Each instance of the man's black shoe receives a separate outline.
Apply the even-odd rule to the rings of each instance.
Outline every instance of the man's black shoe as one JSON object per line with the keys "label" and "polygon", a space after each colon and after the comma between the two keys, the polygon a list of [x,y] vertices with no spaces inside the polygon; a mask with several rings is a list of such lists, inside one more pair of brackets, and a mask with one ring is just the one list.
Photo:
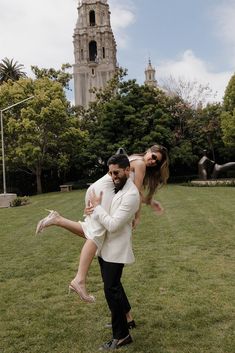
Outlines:
{"label": "man's black shoe", "polygon": [[99,351],[105,351],[117,349],[133,342],[133,341],[130,335],[127,336],[127,337],[122,340],[118,339],[113,339],[103,344],[99,349]]}
{"label": "man's black shoe", "polygon": [[133,341],[131,336],[129,334],[127,337],[120,342],[120,339],[117,345],[117,348],[119,348],[128,344],[132,343]]}
{"label": "man's black shoe", "polygon": [[[136,328],[136,324],[134,320],[133,320],[129,322],[128,323],[128,329],[130,330],[134,328]],[[111,323],[107,323],[105,326],[105,328],[112,328],[112,324]]]}

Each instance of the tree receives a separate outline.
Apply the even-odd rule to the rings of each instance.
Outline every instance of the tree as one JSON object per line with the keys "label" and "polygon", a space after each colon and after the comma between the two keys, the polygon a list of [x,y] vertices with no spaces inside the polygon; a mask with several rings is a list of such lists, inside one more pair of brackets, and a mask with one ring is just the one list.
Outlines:
{"label": "tree", "polygon": [[123,80],[124,75],[117,76],[105,90],[99,93],[96,101],[92,103],[87,111],[81,111],[80,120],[83,127],[89,130],[89,143],[86,147],[86,169],[95,174],[98,168],[103,173],[108,157],[121,146],[125,148],[129,154],[136,152],[142,152],[152,144],[157,143],[165,145],[169,150],[171,171],[176,175],[183,175],[197,172],[197,163],[201,156],[203,149],[210,150],[213,159],[221,161],[225,160],[225,153],[220,124],[221,104],[211,104],[202,109],[202,106],[195,107],[190,103],[186,102],[178,95],[168,96],[164,91],[144,85],[138,85],[135,80]]}
{"label": "tree", "polygon": [[223,110],[224,110],[221,115],[221,125],[223,133],[223,140],[225,144],[228,148],[234,148],[235,146],[235,75],[233,75],[230,80],[226,89],[224,99]]}
{"label": "tree", "polygon": [[33,99],[25,103],[24,107],[17,106],[6,112],[4,118],[5,122],[6,148],[7,164],[15,168],[20,168],[36,176],[37,188],[38,193],[42,193],[42,187],[41,178],[43,170],[56,168],[60,170],[68,169],[71,160],[74,154],[78,153],[79,147],[85,137],[86,133],[82,133],[79,127],[77,119],[68,115],[69,102],[66,99],[62,85],[58,82],[50,80],[48,77],[44,77],[35,80],[29,79],[20,79],[19,85],[11,81],[3,85],[0,94],[0,101],[6,103],[7,99],[12,99],[9,103],[13,104],[12,97],[17,101],[25,98],[26,92],[28,95],[34,95]]}
{"label": "tree", "polygon": [[197,155],[193,152],[193,145],[191,139],[189,124],[190,119],[192,119],[195,114],[195,110],[191,108],[189,104],[183,101],[180,97],[176,96],[168,97],[168,102],[167,109],[168,113],[171,117],[170,124],[170,129],[172,133],[172,137],[169,152],[170,159],[171,171],[175,175],[184,175],[190,173],[194,168],[198,159]]}
{"label": "tree", "polygon": [[59,82],[64,88],[69,89],[69,82],[72,78],[72,74],[71,74],[65,71],[71,69],[71,65],[67,63],[62,65],[60,70],[56,70],[53,68],[45,69],[47,68],[40,68],[37,66],[31,66],[31,68],[34,74],[37,79],[44,78],[46,77],[53,81]]}
{"label": "tree", "polygon": [[[221,125],[223,133],[223,140],[226,146],[231,148],[235,148],[235,109],[234,109],[232,114],[231,114],[228,112],[223,112],[221,115]],[[232,157],[235,157],[235,153],[234,156]]]}
{"label": "tree", "polygon": [[205,106],[209,99],[214,98],[216,95],[209,86],[208,84],[202,84],[195,80],[187,80],[181,77],[175,79],[173,76],[169,76],[169,77],[162,80],[162,86],[165,91],[169,95],[173,97],[175,96],[181,98],[185,103],[189,104],[192,108],[196,108],[200,107]]}
{"label": "tree", "polygon": [[6,82],[11,79],[12,81],[16,81],[18,80],[22,77],[26,77],[26,73],[23,71],[24,66],[16,61],[14,63],[13,59],[4,58],[0,64],[0,84],[2,84],[5,82]]}
{"label": "tree", "polygon": [[82,126],[87,128],[89,132],[89,144],[86,151],[90,157],[87,161],[87,168],[91,172],[96,173],[98,168],[101,174],[104,172],[107,159],[121,146],[130,154],[134,152],[142,152],[154,143],[163,144],[170,147],[172,137],[172,133],[169,127],[170,123],[171,117],[167,110],[167,105],[168,99],[162,91],[152,88],[146,85],[139,86],[135,80],[124,81],[122,74],[115,82],[113,81],[107,86],[105,91],[99,93],[97,101],[92,103],[84,116],[80,118]]}
{"label": "tree", "polygon": [[223,154],[224,144],[222,138],[222,133],[221,126],[220,117],[222,110],[222,106],[218,102],[213,104],[208,104],[205,108],[201,109],[197,109],[188,123],[189,128],[190,132],[190,138],[192,142],[194,152],[200,156],[203,150],[207,150],[210,154],[212,159],[216,161],[221,160]]}

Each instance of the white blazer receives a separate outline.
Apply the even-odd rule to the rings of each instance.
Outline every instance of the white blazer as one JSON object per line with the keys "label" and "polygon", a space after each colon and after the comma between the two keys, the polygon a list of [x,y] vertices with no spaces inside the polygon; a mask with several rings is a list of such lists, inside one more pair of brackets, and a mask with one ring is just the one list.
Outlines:
{"label": "white blazer", "polygon": [[106,228],[107,232],[101,248],[98,252],[98,256],[102,257],[106,262],[125,263],[131,263],[135,260],[132,248],[132,221],[136,212],[139,208],[140,198],[138,189],[129,177],[122,190],[119,191],[113,198],[109,213],[107,213],[101,205],[97,206],[95,209],[94,214],[101,224]]}

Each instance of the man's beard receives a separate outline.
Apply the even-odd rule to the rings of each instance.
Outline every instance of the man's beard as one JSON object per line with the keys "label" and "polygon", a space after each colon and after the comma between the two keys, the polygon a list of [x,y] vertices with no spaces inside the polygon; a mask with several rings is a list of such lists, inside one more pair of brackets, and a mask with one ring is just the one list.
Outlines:
{"label": "man's beard", "polygon": [[119,178],[119,182],[118,184],[114,184],[115,192],[116,193],[123,188],[126,183],[127,179],[126,175],[125,177],[124,175],[120,180]]}

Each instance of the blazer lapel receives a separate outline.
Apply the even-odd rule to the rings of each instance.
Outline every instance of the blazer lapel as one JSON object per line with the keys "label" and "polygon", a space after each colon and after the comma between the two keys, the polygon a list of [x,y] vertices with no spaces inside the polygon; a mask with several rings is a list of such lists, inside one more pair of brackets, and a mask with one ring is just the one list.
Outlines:
{"label": "blazer lapel", "polygon": [[114,195],[111,206],[112,207],[119,198],[123,196],[122,195],[126,193],[128,190],[130,186],[130,185],[132,182],[130,178],[128,178],[126,182],[126,183],[123,188]]}

